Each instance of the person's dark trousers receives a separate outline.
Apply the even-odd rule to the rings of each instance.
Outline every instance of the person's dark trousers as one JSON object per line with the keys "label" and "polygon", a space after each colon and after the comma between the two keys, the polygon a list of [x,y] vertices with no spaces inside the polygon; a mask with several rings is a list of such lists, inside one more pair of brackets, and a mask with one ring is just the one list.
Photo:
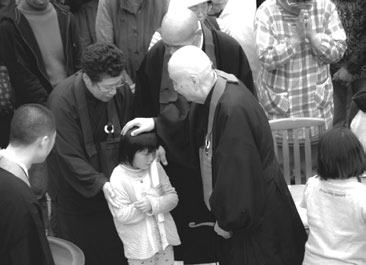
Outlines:
{"label": "person's dark trousers", "polygon": [[360,90],[361,90],[364,85],[360,80],[356,80],[348,84],[342,81],[333,81],[333,86],[334,92],[333,96],[334,104],[334,108],[333,127],[340,127],[347,126],[350,114],[352,98],[352,96]]}
{"label": "person's dark trousers", "polygon": [[[349,115],[348,114],[347,119],[346,126],[349,127],[353,119],[359,110],[359,108],[353,100],[351,101]],[[366,78],[361,79],[355,80],[353,84],[355,88],[357,91],[366,90]]]}
{"label": "person's dark trousers", "polygon": [[64,212],[60,205],[57,206],[57,227],[60,233],[60,237],[73,243],[79,247],[83,252],[85,256],[85,265],[127,265],[127,261],[124,255],[124,251],[122,242],[119,237],[114,224],[113,219],[108,209],[104,211],[87,214],[69,213]]}

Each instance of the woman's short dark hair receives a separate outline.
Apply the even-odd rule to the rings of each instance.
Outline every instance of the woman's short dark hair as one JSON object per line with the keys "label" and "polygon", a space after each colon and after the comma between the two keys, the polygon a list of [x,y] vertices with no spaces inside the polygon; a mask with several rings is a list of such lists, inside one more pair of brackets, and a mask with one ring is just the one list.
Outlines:
{"label": "woman's short dark hair", "polygon": [[158,148],[158,141],[156,133],[154,132],[141,133],[141,134],[135,136],[131,136],[131,132],[137,128],[133,128],[128,131],[121,137],[120,148],[120,158],[122,163],[132,164],[134,157],[136,152],[144,150],[148,150],[148,152],[155,152]]}
{"label": "woman's short dark hair", "polygon": [[90,45],[86,48],[82,56],[81,61],[81,67],[83,72],[86,73],[92,82],[100,82],[104,76],[115,77],[119,76],[125,68],[126,64],[126,59],[122,51],[112,44],[101,42]]}
{"label": "woman's short dark hair", "polygon": [[14,113],[11,123],[10,128],[10,132],[9,141],[11,145],[16,146],[22,145],[23,146],[27,146],[33,143],[40,137],[52,135],[56,130],[55,120],[53,114],[50,110],[43,106],[38,104],[25,104],[18,108]]}
{"label": "woman's short dark hair", "polygon": [[318,149],[318,173],[321,178],[325,180],[330,179],[346,179],[360,176],[365,170],[365,156],[362,145],[355,135],[347,128],[334,128],[326,132],[320,139]]}

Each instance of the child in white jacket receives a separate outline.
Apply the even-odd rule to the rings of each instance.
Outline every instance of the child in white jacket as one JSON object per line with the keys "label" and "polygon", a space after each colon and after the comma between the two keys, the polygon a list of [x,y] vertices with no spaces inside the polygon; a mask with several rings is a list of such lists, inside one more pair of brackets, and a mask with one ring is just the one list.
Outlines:
{"label": "child in white jacket", "polygon": [[158,147],[157,138],[155,133],[145,133],[135,136],[130,136],[131,130],[122,136],[120,153],[121,157],[121,162],[113,171],[110,180],[112,186],[115,190],[119,198],[123,203],[122,208],[117,208],[110,204],[109,207],[112,214],[117,231],[123,243],[125,256],[128,260],[129,264],[153,264],[162,265],[167,264],[171,265],[174,264],[174,259],[173,246],[179,245],[180,241],[174,221],[169,212],[176,207],[179,199],[175,190],[171,185],[169,179],[160,163],[156,159],[156,151]]}
{"label": "child in white jacket", "polygon": [[325,133],[319,141],[318,152],[318,176],[309,178],[305,188],[302,206],[307,209],[307,214],[310,233],[306,244],[303,265],[344,265],[348,264],[361,265],[366,264],[366,186],[360,182],[360,177],[365,169],[365,157],[362,146],[354,134],[348,128],[334,128]]}

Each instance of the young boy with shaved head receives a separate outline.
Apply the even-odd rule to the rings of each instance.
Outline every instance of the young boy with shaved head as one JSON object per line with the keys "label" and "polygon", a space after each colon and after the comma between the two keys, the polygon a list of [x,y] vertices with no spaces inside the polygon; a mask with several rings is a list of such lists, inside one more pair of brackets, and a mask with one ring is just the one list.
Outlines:
{"label": "young boy with shaved head", "polygon": [[43,162],[46,158],[51,150],[55,142],[56,130],[54,117],[51,111],[40,105],[36,104],[28,104],[18,108],[15,112],[11,123],[10,136],[10,142],[6,149],[0,150],[0,253],[0,263],[10,265],[26,264],[33,265],[55,265],[53,260],[45,233],[45,226],[42,221],[41,208],[30,187],[28,171],[33,164]]}

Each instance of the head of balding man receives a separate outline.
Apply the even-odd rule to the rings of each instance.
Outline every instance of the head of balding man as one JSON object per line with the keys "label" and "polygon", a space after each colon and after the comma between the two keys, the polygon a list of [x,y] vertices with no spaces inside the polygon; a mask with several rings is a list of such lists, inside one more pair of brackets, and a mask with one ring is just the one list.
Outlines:
{"label": "head of balding man", "polygon": [[199,46],[202,34],[199,28],[199,24],[197,16],[193,12],[187,8],[181,7],[177,7],[169,10],[163,19],[161,27],[161,31],[162,39],[168,49],[172,53],[176,50],[186,45],[192,45]]}
{"label": "head of balding man", "polygon": [[189,45],[179,49],[173,54],[168,63],[168,69],[169,75],[173,82],[174,88],[177,92],[185,97],[189,101],[203,104],[215,81],[215,73],[212,67],[212,63],[207,55],[199,48],[195,46]]}

